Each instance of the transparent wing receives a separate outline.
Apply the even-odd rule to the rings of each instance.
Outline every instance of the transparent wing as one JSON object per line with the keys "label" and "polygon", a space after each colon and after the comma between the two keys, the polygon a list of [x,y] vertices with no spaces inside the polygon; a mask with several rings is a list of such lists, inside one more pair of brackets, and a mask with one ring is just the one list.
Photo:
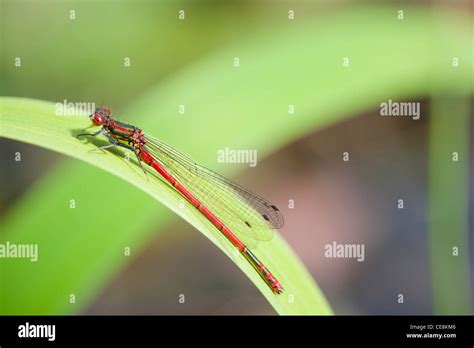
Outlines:
{"label": "transparent wing", "polygon": [[197,164],[189,158],[170,146],[145,134],[145,148],[157,160],[182,184],[226,225],[234,231],[243,233],[257,240],[264,241],[270,240],[273,235],[273,229],[281,228],[284,223],[283,216],[277,207],[265,199],[247,190],[241,186],[210,170]]}

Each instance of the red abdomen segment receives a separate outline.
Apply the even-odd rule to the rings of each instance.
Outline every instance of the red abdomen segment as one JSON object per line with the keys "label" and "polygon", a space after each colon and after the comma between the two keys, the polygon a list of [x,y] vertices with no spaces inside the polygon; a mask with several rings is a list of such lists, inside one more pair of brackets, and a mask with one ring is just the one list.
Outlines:
{"label": "red abdomen segment", "polygon": [[283,288],[277,279],[272,274],[244,244],[234,234],[230,229],[226,226],[210,211],[190,192],[180,183],[158,162],[147,152],[145,150],[141,150],[138,155],[144,162],[152,167],[175,188],[197,209],[236,247],[251,264],[255,270],[259,273],[262,278],[268,285],[272,291],[279,294],[283,292]]}
{"label": "red abdomen segment", "polygon": [[255,270],[259,273],[263,280],[264,280],[274,293],[280,294],[283,293],[283,288],[280,283],[266,267],[258,259],[248,248],[246,248],[242,253],[245,258],[251,263]]}

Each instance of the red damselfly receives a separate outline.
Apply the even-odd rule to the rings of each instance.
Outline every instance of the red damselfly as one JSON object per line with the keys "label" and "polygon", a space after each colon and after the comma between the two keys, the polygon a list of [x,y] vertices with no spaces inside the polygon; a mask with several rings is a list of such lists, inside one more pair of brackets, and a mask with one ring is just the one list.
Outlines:
{"label": "red damselfly", "polygon": [[146,174],[141,162],[145,163],[154,169],[221,232],[240,252],[259,274],[273,292],[279,294],[283,292],[283,288],[279,281],[242,241],[236,234],[241,232],[257,240],[270,240],[274,230],[283,227],[283,216],[277,207],[265,199],[216,173],[199,165],[172,147],[150,136],[137,127],[117,120],[113,118],[110,109],[102,107],[97,109],[90,117],[94,126],[102,126],[100,130],[94,133],[82,133],[77,136],[93,136],[104,135],[111,144],[100,147],[102,149],[118,146],[133,151],[139,164]]}

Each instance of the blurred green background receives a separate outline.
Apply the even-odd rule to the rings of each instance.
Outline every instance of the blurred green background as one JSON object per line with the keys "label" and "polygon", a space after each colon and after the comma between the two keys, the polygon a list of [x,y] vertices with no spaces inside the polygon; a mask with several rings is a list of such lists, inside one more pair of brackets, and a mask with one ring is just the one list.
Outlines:
{"label": "blurred green background", "polygon": [[[52,101],[93,102],[110,106],[124,120],[135,123],[209,167],[232,178],[275,202],[285,212],[286,224],[281,232],[312,274],[337,314],[472,314],[472,182],[472,141],[469,136],[472,125],[472,14],[470,1],[447,2],[263,1],[1,1],[2,31],[1,95],[34,98]],[[73,313],[102,314],[274,314],[272,308],[232,262],[192,227],[134,187],[98,169],[39,148],[2,138],[1,200],[2,240],[35,237],[65,266],[53,269],[0,259],[1,298],[0,313],[54,314]],[[421,119],[380,117],[379,104],[388,100],[421,102]],[[258,149],[258,167],[217,163],[216,151],[225,147]],[[365,244],[366,261],[324,258],[324,246],[333,242]],[[127,226],[104,213],[115,203],[122,207]],[[60,208],[73,197],[83,206],[73,212]],[[133,256],[125,258],[116,251],[130,244]],[[77,302],[72,305],[64,294],[77,293]],[[20,165],[11,159],[17,151],[24,155]],[[461,160],[453,164],[451,152],[459,152]],[[351,162],[342,162],[342,153],[350,152]],[[400,197],[406,202],[403,211],[396,207]],[[459,256],[452,257],[452,246],[459,246]],[[178,302],[180,293],[187,295],[185,304]],[[14,67],[16,57],[21,57],[21,68]],[[185,20],[179,20],[179,10],[185,10]],[[179,114],[179,104],[185,105],[185,114]],[[130,57],[130,67],[124,66],[124,58]],[[453,67],[453,57],[458,58],[459,66]],[[233,66],[237,56],[241,66]]]}

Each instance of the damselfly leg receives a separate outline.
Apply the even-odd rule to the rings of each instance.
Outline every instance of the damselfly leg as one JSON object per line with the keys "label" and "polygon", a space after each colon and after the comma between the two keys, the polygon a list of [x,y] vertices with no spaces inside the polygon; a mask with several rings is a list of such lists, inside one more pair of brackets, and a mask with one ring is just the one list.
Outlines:
{"label": "damselfly leg", "polygon": [[137,161],[143,172],[147,177],[147,173],[142,165],[141,160],[136,149],[130,146],[121,143],[116,140],[110,135],[105,132],[104,129],[100,129],[100,130],[94,133],[81,133],[77,135],[77,139],[78,138],[82,136],[90,136],[95,137],[102,134],[103,135],[109,140],[110,144],[108,145],[101,146],[90,150],[90,152],[95,152],[100,150],[104,150],[108,148],[112,148],[117,146],[120,147],[133,151],[137,159]]}

